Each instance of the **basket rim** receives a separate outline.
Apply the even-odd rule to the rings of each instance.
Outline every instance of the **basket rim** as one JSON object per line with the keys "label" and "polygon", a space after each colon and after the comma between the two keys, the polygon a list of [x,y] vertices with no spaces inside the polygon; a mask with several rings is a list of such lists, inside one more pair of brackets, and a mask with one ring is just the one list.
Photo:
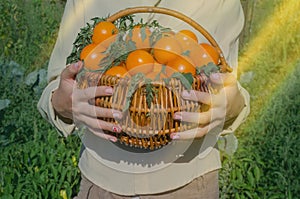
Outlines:
{"label": "basket rim", "polygon": [[228,64],[221,49],[219,45],[212,35],[201,25],[191,18],[184,14],[178,11],[171,9],[163,7],[145,6],[139,6],[135,7],[130,7],[120,10],[113,14],[109,16],[106,20],[110,22],[113,22],[119,19],[119,18],[133,14],[140,13],[156,13],[168,15],[174,17],[183,21],[191,26],[205,37],[212,46],[215,47],[220,56],[221,68],[221,72],[232,72],[233,70]]}

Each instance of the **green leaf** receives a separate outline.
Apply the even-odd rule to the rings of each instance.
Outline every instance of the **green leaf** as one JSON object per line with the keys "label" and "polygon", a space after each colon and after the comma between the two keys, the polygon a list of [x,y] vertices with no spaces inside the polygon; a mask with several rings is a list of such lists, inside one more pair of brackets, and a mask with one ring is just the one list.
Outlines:
{"label": "green leaf", "polygon": [[236,191],[235,196],[236,199],[240,199],[240,196],[238,192],[237,193]]}
{"label": "green leaf", "polygon": [[128,91],[126,95],[126,99],[123,111],[124,112],[128,110],[130,106],[131,99],[134,93],[135,92],[138,85],[142,80],[145,80],[145,75],[142,73],[138,73],[134,75],[131,79],[130,83],[128,87]]}
{"label": "green leaf", "polygon": [[153,100],[155,93],[153,89],[153,86],[151,82],[153,80],[149,79],[146,79],[145,85],[146,91],[146,101],[148,108],[151,108],[151,104]]}
{"label": "green leaf", "polygon": [[244,192],[247,197],[251,199],[253,198],[252,194],[248,191],[246,191]]}
{"label": "green leaf", "polygon": [[237,181],[238,183],[242,183],[243,181],[243,177],[241,169],[237,168],[236,171]]}
{"label": "green leaf", "polygon": [[124,16],[118,19],[118,21],[117,19],[115,23],[119,30],[121,31],[125,31],[130,30],[135,26],[134,21],[134,15],[126,15],[128,16]]}
{"label": "green leaf", "polygon": [[166,66],[167,65],[163,64],[160,72],[161,72],[161,73],[166,75]]}
{"label": "green leaf", "polygon": [[255,166],[253,171],[256,182],[259,182],[261,174],[260,168],[256,165]]}
{"label": "green leaf", "polygon": [[[107,17],[100,17],[102,18],[98,17],[95,17],[91,19],[94,23],[93,22],[93,27],[99,23],[99,22],[104,21],[105,21]],[[87,26],[92,26],[89,24],[87,24]]]}
{"label": "green leaf", "polygon": [[182,84],[185,88],[185,89],[190,90],[191,90],[193,81],[194,79],[193,80],[193,75],[190,73],[184,73],[176,72],[172,74],[171,78],[175,78],[180,80]]}
{"label": "green leaf", "polygon": [[197,66],[196,69],[196,74],[199,74],[203,73],[207,76],[209,77],[211,73],[215,73],[220,71],[220,67],[216,65],[212,62],[208,63],[207,65],[201,66]]}
{"label": "green leaf", "polygon": [[10,103],[10,100],[8,99],[3,99],[5,100],[0,100],[0,110],[2,110],[8,107]]}
{"label": "green leaf", "polygon": [[142,41],[146,41],[145,40],[147,37],[146,31],[146,27],[144,26],[142,26],[140,30],[141,34],[141,37]]}
{"label": "green leaf", "polygon": [[128,32],[128,36],[130,39],[131,40],[132,40],[133,32],[133,30],[129,30]]}
{"label": "green leaf", "polygon": [[127,53],[132,51],[136,49],[136,43],[134,41],[130,40],[128,41],[126,47],[127,45],[126,51],[127,49]]}
{"label": "green leaf", "polygon": [[186,56],[190,56],[190,50],[187,50],[183,52],[182,51],[181,55]]}
{"label": "green leaf", "polygon": [[249,171],[248,169],[247,174],[247,179],[252,187],[256,186],[255,185],[255,180],[253,176],[253,174],[250,169]]}

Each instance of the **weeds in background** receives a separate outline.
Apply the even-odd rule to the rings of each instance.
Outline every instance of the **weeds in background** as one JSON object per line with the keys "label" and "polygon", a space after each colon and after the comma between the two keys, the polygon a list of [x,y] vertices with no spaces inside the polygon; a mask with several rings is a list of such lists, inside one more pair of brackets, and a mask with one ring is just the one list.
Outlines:
{"label": "weeds in background", "polygon": [[266,0],[257,2],[257,6],[262,4],[267,5],[278,5],[272,9],[269,16],[264,18],[259,16],[263,16],[267,13],[262,9],[253,16],[261,23],[255,23],[254,33],[250,41],[243,50],[240,59],[239,71],[241,75],[241,82],[246,89],[250,92],[251,98],[251,113],[246,122],[237,130],[236,134],[239,139],[239,147],[236,153],[231,157],[224,157],[223,162],[223,168],[220,175],[222,198],[264,198],[268,199],[273,198],[300,198],[300,193],[299,186],[300,182],[299,177],[299,156],[297,152],[300,146],[296,144],[300,141],[299,116],[299,91],[300,61],[300,39],[299,35],[300,29],[299,23],[300,17],[300,2],[296,0],[288,0],[274,1]]}
{"label": "weeds in background", "polygon": [[26,68],[26,71],[31,71],[39,68],[46,63],[45,62],[49,56],[57,36],[57,32],[63,11],[64,7],[64,3],[60,0],[53,0],[49,1],[39,0],[24,0],[20,1],[16,0],[11,1],[3,0],[0,3],[0,38],[1,36],[0,49],[0,58],[14,61],[21,64]]}
{"label": "weeds in background", "polygon": [[59,198],[59,194],[61,190],[65,190],[68,196],[77,193],[80,176],[77,166],[79,150],[81,145],[79,138],[74,135],[66,139],[58,136],[57,132],[40,116],[36,107],[42,90],[45,85],[45,79],[41,76],[43,69],[38,72],[34,72],[26,76],[21,66],[14,62],[0,62],[0,73],[1,77],[0,91],[1,89],[0,99],[7,102],[0,111],[0,149],[2,152],[0,158],[0,196],[4,198]]}
{"label": "weeds in background", "polygon": [[278,199],[287,198],[299,198],[300,194],[300,181],[299,176],[300,154],[299,156],[300,147],[299,143],[300,139],[300,128],[299,124],[300,118],[300,92],[299,88],[300,84],[299,80],[300,76],[300,61],[292,72],[288,77],[286,82],[284,82],[272,96],[268,104],[261,109],[257,114],[255,122],[251,123],[245,123],[242,132],[244,134],[239,136],[239,147],[236,153],[231,157],[224,157],[223,162],[223,168],[220,177],[221,198],[260,198],[270,199],[274,198]]}
{"label": "weeds in background", "polygon": [[0,1],[0,35],[1,39],[0,46],[0,77],[1,82],[0,87],[0,148],[1,152],[0,161],[0,198],[60,198],[60,193],[65,193],[69,197],[77,193],[80,178],[80,174],[77,167],[78,155],[81,144],[79,140],[76,136],[71,136],[66,139],[58,136],[57,132],[44,120],[41,117],[36,107],[37,103],[42,91],[46,84],[46,68],[49,57],[55,41],[65,2],[57,0],[46,1],[40,0],[8,1]]}

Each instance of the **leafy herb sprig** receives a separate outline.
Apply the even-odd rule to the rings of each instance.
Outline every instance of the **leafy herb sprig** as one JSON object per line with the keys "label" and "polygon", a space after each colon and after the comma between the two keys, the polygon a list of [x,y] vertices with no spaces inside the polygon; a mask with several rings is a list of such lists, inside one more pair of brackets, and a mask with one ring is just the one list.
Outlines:
{"label": "leafy herb sprig", "polygon": [[185,89],[190,90],[192,89],[192,85],[194,80],[193,75],[190,73],[185,73],[175,72],[175,74],[174,72],[170,78],[175,78],[179,80],[180,80],[180,81],[185,88]]}
{"label": "leafy herb sprig", "polygon": [[125,112],[129,109],[131,101],[133,95],[136,91],[137,88],[140,83],[141,82],[145,80],[145,75],[142,73],[138,73],[136,74],[131,78],[130,83],[128,89],[128,91],[126,95],[125,105],[123,111],[124,112]]}
{"label": "leafy herb sprig", "polygon": [[196,69],[196,74],[198,74],[198,75],[202,73],[203,73],[207,76],[209,77],[212,73],[215,73],[220,71],[220,67],[216,65],[212,62],[211,62],[206,65],[198,67],[200,66],[197,66]]}
{"label": "leafy herb sprig", "polygon": [[126,97],[125,104],[123,111],[125,112],[129,109],[132,98],[137,89],[138,85],[142,85],[144,83],[146,95],[146,102],[148,107],[150,108],[154,97],[155,97],[156,93],[155,88],[152,83],[152,80],[148,78],[142,73],[137,73],[132,77],[129,85],[128,90]]}
{"label": "leafy herb sprig", "polygon": [[154,87],[152,83],[152,80],[148,78],[145,81],[146,98],[146,102],[148,107],[150,108],[154,97],[155,97],[156,93],[154,89]]}
{"label": "leafy herb sprig", "polygon": [[73,44],[73,46],[71,54],[67,57],[66,64],[74,63],[75,62],[79,61],[80,53],[83,48],[87,45],[92,43],[92,39],[93,29],[98,22],[106,20],[106,18],[102,18],[96,17],[91,19],[94,22],[92,23],[87,23],[86,26],[81,28]]}

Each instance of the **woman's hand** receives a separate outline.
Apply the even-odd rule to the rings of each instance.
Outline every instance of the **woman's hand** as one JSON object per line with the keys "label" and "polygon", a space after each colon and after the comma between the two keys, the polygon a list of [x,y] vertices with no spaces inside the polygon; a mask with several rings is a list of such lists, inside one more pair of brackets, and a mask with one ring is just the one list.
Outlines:
{"label": "woman's hand", "polygon": [[172,133],[171,136],[172,139],[190,139],[202,137],[206,134],[212,129],[218,127],[223,130],[224,122],[234,118],[239,114],[242,109],[244,105],[244,99],[240,92],[238,88],[236,79],[233,74],[223,73],[215,73],[210,76],[210,80],[214,87],[219,87],[219,92],[216,94],[212,94],[204,92],[196,91],[183,91],[182,97],[187,100],[197,101],[206,104],[210,107],[208,111],[203,112],[199,113],[193,112],[178,112],[174,114],[174,119],[179,120],[186,122],[191,122],[199,124],[199,128],[188,130],[188,131]]}
{"label": "woman's hand", "polygon": [[76,76],[83,66],[82,62],[78,62],[67,66],[62,72],[60,78],[60,83],[58,88],[53,92],[52,99],[52,104],[54,108],[56,113],[63,121],[68,122],[72,122],[78,125],[85,125],[91,132],[100,137],[106,139],[116,142],[117,138],[114,136],[103,133],[103,130],[107,130],[116,133],[121,132],[121,127],[117,125],[98,119],[99,117],[114,118],[122,118],[122,112],[110,109],[98,107],[94,105],[89,103],[89,101],[93,101],[97,96],[108,96],[112,95],[113,91],[111,87],[104,86],[94,87],[90,87],[86,89],[78,89],[76,83],[75,78]]}

